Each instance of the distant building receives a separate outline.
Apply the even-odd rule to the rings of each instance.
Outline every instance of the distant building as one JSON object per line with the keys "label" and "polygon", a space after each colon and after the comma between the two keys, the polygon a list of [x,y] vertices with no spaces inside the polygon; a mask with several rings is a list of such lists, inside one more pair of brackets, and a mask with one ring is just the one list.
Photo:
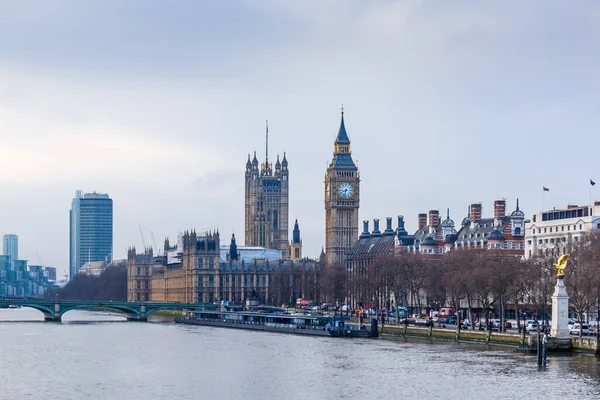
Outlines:
{"label": "distant building", "polygon": [[398,236],[397,247],[398,254],[404,251],[415,252],[431,255],[442,254],[455,250],[470,250],[474,249],[499,250],[508,256],[523,256],[524,252],[525,220],[525,214],[520,210],[517,198],[516,208],[510,215],[506,215],[506,200],[498,200],[494,201],[494,217],[482,218],[482,206],[479,202],[472,204],[469,208],[469,215],[463,219],[460,227],[457,230],[448,210],[446,219],[442,221],[438,210],[430,210],[428,214],[423,213],[418,215],[418,228],[414,235],[403,234]]}
{"label": "distant building", "polygon": [[105,271],[108,265],[105,261],[94,261],[92,262],[87,262],[82,265],[79,269],[77,273],[79,275],[98,276]]}
{"label": "distant building", "polygon": [[72,279],[85,262],[104,262],[108,263],[112,261],[113,233],[113,202],[107,194],[93,193],[82,194],[81,190],[77,191],[70,211],[70,266],[69,275]]}
{"label": "distant building", "polygon": [[363,302],[372,302],[367,296],[370,291],[368,286],[371,265],[379,257],[401,256],[407,253],[420,253],[427,257],[427,260],[435,262],[451,251],[486,250],[495,250],[508,257],[520,257],[524,255],[525,218],[517,199],[516,208],[510,215],[506,215],[506,200],[497,200],[494,204],[494,216],[490,218],[482,218],[482,204],[472,204],[469,209],[469,214],[463,221],[457,231],[448,209],[446,217],[443,221],[438,210],[431,210],[427,213],[419,213],[417,229],[414,234],[408,234],[405,228],[404,217],[400,214],[396,230],[392,228],[392,217],[386,217],[386,228],[382,233],[379,228],[379,220],[375,219],[373,232],[369,232],[369,222],[364,220],[364,230],[346,254],[346,280],[347,288],[346,303],[356,307]]}
{"label": "distant building", "polygon": [[326,222],[325,233],[325,248],[327,265],[338,265],[343,266],[348,252],[358,238],[359,223],[360,177],[358,169],[352,158],[351,143],[345,127],[343,110],[342,110],[340,126],[334,145],[333,158],[326,171],[324,185],[325,215]]}
{"label": "distant building", "polygon": [[[382,233],[379,228],[379,220],[375,218],[373,231],[369,233],[369,221],[363,221],[363,231],[358,239],[348,251],[346,265],[347,291],[345,303],[355,307],[361,305],[365,301],[370,300],[366,297],[369,290],[365,283],[369,281],[369,269],[376,258],[394,256],[396,237],[400,231],[392,229],[392,217],[386,218],[386,229]],[[403,219],[400,215],[398,218],[398,226],[403,228]]]}
{"label": "distant building", "polygon": [[11,268],[14,268],[14,261],[18,259],[18,236],[15,234],[4,234],[3,237],[3,254],[10,257],[11,263]]}
{"label": "distant building", "polygon": [[298,297],[314,299],[318,298],[318,266],[316,261],[304,259],[298,262],[282,259],[282,251],[257,247],[238,247],[233,235],[229,246],[221,246],[219,232],[213,232],[197,235],[192,231],[178,237],[177,244],[173,245],[166,239],[163,257],[154,257],[151,249],[145,249],[144,253],[137,254],[135,248],[128,250],[128,301],[145,301],[195,303],[225,300],[233,304],[241,304],[251,296],[265,304],[291,303]]}
{"label": "distant building", "polygon": [[566,209],[558,210],[554,209],[534,214],[532,220],[525,223],[525,257],[529,258],[537,254],[547,254],[551,252],[558,254],[562,254],[569,245],[576,243],[581,240],[585,234],[593,229],[600,229],[600,202],[596,201],[593,206],[585,206],[569,205]]}
{"label": "distant building", "polygon": [[297,262],[303,258],[302,253],[302,243],[298,221],[297,218],[295,221],[293,233],[292,237],[292,241],[290,243],[290,257],[292,261]]}
{"label": "distant building", "polygon": [[249,153],[245,172],[245,245],[251,247],[262,247],[280,250],[285,258],[289,257],[288,225],[289,213],[289,178],[288,163],[285,153],[280,163],[278,154],[274,169],[268,158],[268,127],[267,127],[265,160],[260,167],[255,152],[251,162]]}
{"label": "distant building", "polygon": [[56,272],[56,268],[54,267],[44,267],[44,275],[48,280],[50,282],[56,282],[57,278]]}
{"label": "distant building", "polygon": [[34,265],[28,266],[27,260],[14,260],[11,267],[11,261],[9,256],[3,255],[0,258],[0,296],[26,296],[39,297],[43,296],[49,287],[55,287],[54,283],[49,281],[47,276],[44,273],[43,267]]}
{"label": "distant building", "polygon": [[[236,246],[238,261],[251,262],[254,260],[263,260],[274,261],[283,259],[282,251],[274,249],[269,249],[262,247],[256,247]],[[220,262],[228,262],[231,257],[229,245],[220,245]],[[234,236],[232,240],[236,240]]]}

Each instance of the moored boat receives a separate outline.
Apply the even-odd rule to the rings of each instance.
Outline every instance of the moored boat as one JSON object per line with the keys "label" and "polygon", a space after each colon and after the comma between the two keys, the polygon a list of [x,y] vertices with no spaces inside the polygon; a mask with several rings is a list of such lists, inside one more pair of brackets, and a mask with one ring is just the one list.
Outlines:
{"label": "moored boat", "polygon": [[249,311],[241,312],[196,311],[189,313],[185,316],[175,318],[175,322],[185,324],[222,327],[237,329],[243,329],[317,336],[344,337],[369,337],[369,331],[364,328],[360,329],[346,324],[347,317],[321,316],[298,314],[266,313]]}

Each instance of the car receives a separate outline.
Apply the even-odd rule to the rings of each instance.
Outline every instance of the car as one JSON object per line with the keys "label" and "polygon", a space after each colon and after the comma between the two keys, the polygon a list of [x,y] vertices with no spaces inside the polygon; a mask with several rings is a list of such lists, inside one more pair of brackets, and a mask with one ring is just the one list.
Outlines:
{"label": "car", "polygon": [[537,321],[532,320],[528,320],[526,324],[526,332],[530,333],[534,333],[538,331],[538,325]]}
{"label": "car", "polygon": [[579,335],[580,333],[585,336],[589,335],[589,325],[585,323],[581,324],[577,323],[572,324],[574,325],[569,325],[569,333],[573,335]]}
{"label": "car", "polygon": [[500,319],[493,319],[495,320],[490,320],[490,323],[492,331],[500,331],[501,323]]}

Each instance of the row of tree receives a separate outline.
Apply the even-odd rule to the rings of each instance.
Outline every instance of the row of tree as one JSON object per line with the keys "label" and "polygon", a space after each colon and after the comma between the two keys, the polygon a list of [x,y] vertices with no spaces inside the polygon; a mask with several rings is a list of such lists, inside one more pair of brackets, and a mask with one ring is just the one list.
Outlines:
{"label": "row of tree", "polygon": [[[581,323],[591,311],[596,316],[600,300],[600,232],[591,232],[581,240],[550,248],[545,248],[529,259],[506,255],[502,250],[460,250],[437,256],[408,253],[375,259],[371,265],[347,274],[346,279],[342,281],[336,278],[341,269],[332,267],[323,283],[329,288],[329,295],[338,299],[349,298],[355,306],[371,304],[379,308],[394,308],[394,299],[398,304],[424,310],[445,306],[451,306],[458,310],[466,308],[473,325],[477,313],[489,324],[490,310],[499,309],[503,327],[507,308],[514,310],[518,325],[525,310],[546,320],[551,312],[551,298],[556,282],[556,270],[553,265],[561,254],[570,252],[571,256],[565,272],[565,283],[569,297],[569,304]],[[344,281],[344,287],[340,288],[339,283]]]}
{"label": "row of tree", "polygon": [[78,274],[61,289],[49,290],[46,295],[50,298],[58,298],[66,300],[80,300],[95,301],[100,300],[127,301],[127,269],[120,267],[109,267],[98,276],[86,275]]}

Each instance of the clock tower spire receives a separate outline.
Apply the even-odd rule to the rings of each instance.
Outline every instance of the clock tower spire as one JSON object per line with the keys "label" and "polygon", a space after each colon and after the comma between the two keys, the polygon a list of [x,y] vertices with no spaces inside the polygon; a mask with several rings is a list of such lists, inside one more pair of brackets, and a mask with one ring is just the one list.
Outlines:
{"label": "clock tower spire", "polygon": [[345,265],[347,252],[358,237],[359,188],[360,178],[358,170],[351,156],[350,140],[345,128],[344,109],[342,105],[340,127],[334,145],[333,158],[327,169],[325,177],[326,241],[326,255],[327,265]]}

